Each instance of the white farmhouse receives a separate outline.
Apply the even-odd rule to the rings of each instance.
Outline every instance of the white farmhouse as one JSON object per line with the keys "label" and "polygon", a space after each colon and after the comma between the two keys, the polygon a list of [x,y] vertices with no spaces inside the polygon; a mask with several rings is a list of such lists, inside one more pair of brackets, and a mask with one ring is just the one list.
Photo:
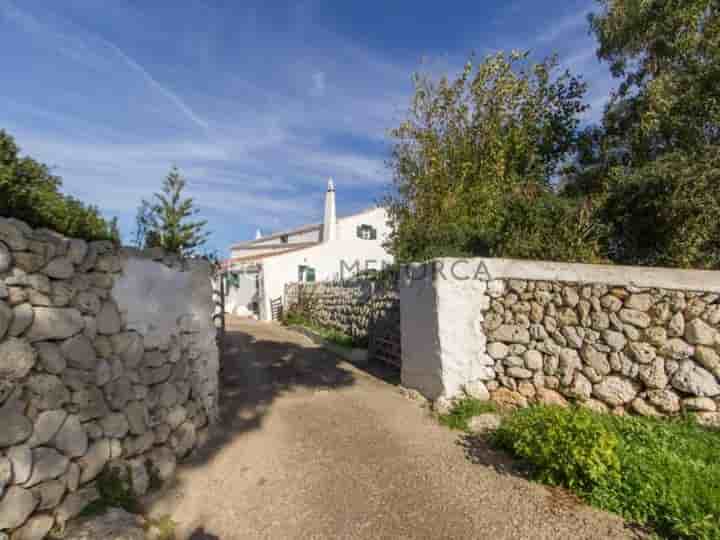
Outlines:
{"label": "white farmhouse", "polygon": [[393,262],[393,258],[383,246],[390,232],[386,210],[380,207],[371,208],[356,214],[336,219],[335,189],[332,179],[328,182],[323,222],[302,226],[294,229],[263,236],[258,232],[254,240],[236,244],[231,247],[231,257],[225,264],[228,285],[226,295],[226,311],[237,314],[255,313],[261,320],[272,320],[277,314],[278,307],[283,305],[285,285],[292,282],[328,281],[346,279],[360,271],[379,270]]}

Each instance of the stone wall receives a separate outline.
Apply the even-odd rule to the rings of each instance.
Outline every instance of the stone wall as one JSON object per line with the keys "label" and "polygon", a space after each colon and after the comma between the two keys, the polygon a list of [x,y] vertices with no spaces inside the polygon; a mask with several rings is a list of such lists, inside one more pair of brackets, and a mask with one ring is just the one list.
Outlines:
{"label": "stone wall", "polygon": [[332,328],[352,337],[359,341],[366,341],[372,329],[382,321],[392,318],[390,313],[399,311],[397,288],[390,286],[385,286],[377,282],[368,280],[354,280],[345,282],[292,283],[286,286],[285,295],[286,307],[291,308],[300,301],[306,306],[306,311],[313,321],[325,327]]}
{"label": "stone wall", "polygon": [[209,264],[198,261],[181,261],[154,249],[142,253],[129,249],[118,249],[110,243],[67,239],[49,230],[34,230],[18,220],[0,218],[0,538],[42,538],[54,524],[61,525],[99,496],[94,481],[105,467],[114,467],[130,480],[139,496],[146,492],[153,473],[165,481],[173,475],[177,460],[187,456],[208,438],[208,426],[217,415],[218,354],[212,317],[213,306]]}
{"label": "stone wall", "polygon": [[[471,259],[473,269],[481,265],[480,277],[457,279],[418,266],[401,281],[401,303],[403,315],[403,385],[418,389],[430,398],[455,397],[462,391],[513,405],[524,405],[530,402],[564,403],[569,399],[597,410],[646,415],[672,415],[684,410],[695,412],[703,422],[720,424],[720,292],[720,272],[578,265],[491,259]],[[455,260],[444,259],[434,263],[449,269]]]}

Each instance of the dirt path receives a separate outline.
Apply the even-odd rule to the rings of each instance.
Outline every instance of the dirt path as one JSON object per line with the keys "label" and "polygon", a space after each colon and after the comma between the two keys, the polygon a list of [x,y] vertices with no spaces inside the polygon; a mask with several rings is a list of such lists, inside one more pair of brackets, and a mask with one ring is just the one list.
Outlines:
{"label": "dirt path", "polygon": [[239,319],[229,321],[221,423],[206,452],[180,468],[177,487],[154,505],[153,514],[170,513],[179,526],[179,538],[275,539],[579,539],[632,538],[620,519],[579,505],[549,490],[512,475],[497,472],[504,459],[483,447],[476,449],[474,463],[458,443],[458,435],[437,424],[419,404],[401,395],[397,388],[342,361],[302,337],[274,325]]}

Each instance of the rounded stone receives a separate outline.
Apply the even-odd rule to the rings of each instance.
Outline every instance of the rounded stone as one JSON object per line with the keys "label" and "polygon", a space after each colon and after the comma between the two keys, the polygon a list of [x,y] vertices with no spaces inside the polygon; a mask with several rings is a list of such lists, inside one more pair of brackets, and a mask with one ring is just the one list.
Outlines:
{"label": "rounded stone", "polygon": [[0,273],[6,272],[11,268],[12,264],[12,256],[9,248],[2,242],[0,242]]}
{"label": "rounded stone", "polygon": [[38,502],[36,498],[31,491],[17,486],[10,487],[5,495],[0,501],[0,530],[7,529],[13,529],[22,526],[37,506]]}
{"label": "rounded stone", "polygon": [[28,447],[33,448],[44,445],[53,439],[60,429],[65,421],[68,415],[66,411],[62,409],[42,411],[35,420],[33,433],[30,439],[26,443]]}
{"label": "rounded stone", "polygon": [[25,483],[25,487],[31,487],[45,481],[57,478],[65,473],[70,462],[67,457],[61,454],[54,449],[46,447],[40,447],[32,450],[33,460],[33,467],[30,479]]}
{"label": "rounded stone", "polygon": [[61,354],[59,346],[51,342],[40,342],[33,345],[38,354],[39,363],[41,368],[51,374],[59,374],[63,372],[67,366],[65,358]]}
{"label": "rounded stone", "polygon": [[609,376],[600,383],[593,386],[593,395],[609,405],[613,407],[630,403],[636,396],[638,391],[635,383],[628,379],[616,376]]}
{"label": "rounded stone", "polygon": [[80,334],[67,340],[62,344],[60,348],[63,355],[67,360],[69,366],[85,370],[91,370],[95,368],[97,363],[97,358],[95,349],[89,339],[84,334]]}
{"label": "rounded stone", "polygon": [[13,476],[13,480],[15,484],[24,484],[30,477],[32,470],[32,453],[30,448],[26,445],[11,447],[6,453],[8,458],[12,462]]}
{"label": "rounded stone", "polygon": [[[11,324],[13,316],[13,311],[5,302],[0,300],[0,339],[4,338]],[[5,286],[0,282],[0,288]]]}
{"label": "rounded stone", "polygon": [[10,407],[0,408],[0,426],[3,426],[0,430],[0,448],[19,444],[25,441],[31,436],[33,429],[33,423],[24,415]]}
{"label": "rounded stone", "polygon": [[24,340],[12,337],[1,343],[0,344],[0,379],[15,381],[22,379],[28,374],[35,364],[37,357],[36,351]]}
{"label": "rounded stone", "polygon": [[55,279],[69,279],[73,276],[75,272],[73,264],[69,258],[63,257],[54,259],[44,268],[43,273],[49,277]]}
{"label": "rounded stone", "polygon": [[15,531],[12,536],[12,540],[43,540],[48,534],[54,523],[54,519],[52,515],[48,514],[39,514],[32,517],[20,528]]}
{"label": "rounded stone", "polygon": [[10,336],[17,337],[24,333],[29,328],[33,321],[34,317],[34,311],[31,304],[27,303],[17,305],[13,309],[13,319],[8,331]]}
{"label": "rounded stone", "polygon": [[86,432],[80,421],[79,417],[75,415],[71,415],[67,419],[53,441],[53,445],[67,456],[72,458],[84,455],[88,447],[88,440]]}
{"label": "rounded stone", "polygon": [[103,304],[101,309],[97,316],[97,330],[99,334],[106,335],[118,334],[121,330],[121,321],[119,312],[117,306],[114,302],[108,301]]}
{"label": "rounded stone", "polygon": [[41,410],[46,410],[59,409],[66,403],[70,401],[70,393],[61,380],[56,375],[42,374],[36,374],[29,378],[26,386],[33,395],[34,404]]}

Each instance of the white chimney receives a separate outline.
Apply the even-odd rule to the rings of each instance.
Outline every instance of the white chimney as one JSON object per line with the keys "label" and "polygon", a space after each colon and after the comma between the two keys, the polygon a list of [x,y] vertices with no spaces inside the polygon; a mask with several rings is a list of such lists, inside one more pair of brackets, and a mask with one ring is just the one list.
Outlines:
{"label": "white chimney", "polygon": [[262,238],[262,233],[260,229],[258,228],[256,231],[255,240]]}
{"label": "white chimney", "polygon": [[336,222],[335,189],[332,179],[329,179],[326,195],[322,238],[322,242],[328,242],[336,239],[336,231],[337,227]]}

